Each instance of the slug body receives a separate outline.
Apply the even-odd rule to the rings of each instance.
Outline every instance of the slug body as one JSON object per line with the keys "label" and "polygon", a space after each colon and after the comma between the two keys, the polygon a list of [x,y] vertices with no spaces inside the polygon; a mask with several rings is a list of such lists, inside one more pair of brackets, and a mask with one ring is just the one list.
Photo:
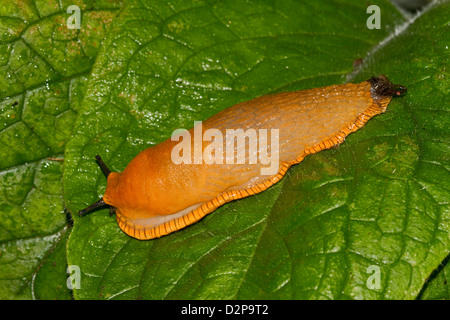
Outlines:
{"label": "slug body", "polygon": [[[175,140],[169,139],[138,154],[121,173],[109,171],[101,161],[102,169],[107,170],[107,186],[103,198],[95,204],[79,212],[82,214],[97,206],[106,204],[114,207],[117,221],[121,229],[130,236],[143,240],[160,237],[185,227],[199,220],[225,203],[261,192],[282,179],[289,167],[300,162],[308,155],[338,145],[343,142],[346,136],[362,127],[370,118],[385,111],[393,96],[405,93],[406,88],[392,84],[385,76],[380,75],[358,84],[335,85],[307,90],[274,94],[261,97],[235,105],[202,122],[201,134],[211,129],[221,132],[227,138],[227,129],[255,129],[278,130],[278,161],[276,171],[269,175],[261,174],[261,170],[268,166],[259,162],[249,165],[251,154],[246,143],[245,163],[237,161],[238,143],[226,141],[222,150],[216,149],[214,155],[221,152],[225,155],[226,143],[233,143],[234,153],[231,163],[211,163],[206,155],[199,164],[192,155],[190,163],[174,163],[173,158],[173,151],[179,144],[181,139]],[[214,139],[204,139],[200,150],[204,151]],[[199,132],[195,127],[188,131],[191,136]],[[267,148],[268,153],[274,157],[276,150]],[[193,140],[190,142],[192,149],[198,148]],[[263,150],[257,149],[258,154]]]}

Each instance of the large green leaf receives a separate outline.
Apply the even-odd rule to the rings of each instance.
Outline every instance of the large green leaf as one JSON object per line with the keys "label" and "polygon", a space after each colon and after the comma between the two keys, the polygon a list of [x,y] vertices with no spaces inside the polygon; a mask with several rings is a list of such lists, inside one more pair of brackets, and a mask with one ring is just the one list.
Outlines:
{"label": "large green leaf", "polygon": [[[444,1],[399,32],[405,20],[387,1],[375,1],[381,8],[382,30],[366,29],[367,4],[356,1],[264,1],[170,2],[128,1],[125,10],[115,17],[120,1],[26,1],[2,3],[0,18],[0,114],[3,121],[0,133],[0,169],[2,197],[0,201],[0,299],[22,298],[51,299],[71,298],[66,285],[66,252],[69,264],[81,266],[81,288],[74,291],[75,298],[197,298],[359,298],[372,299],[395,298],[448,299],[449,214],[448,209],[448,84],[449,3]],[[381,72],[409,88],[408,96],[391,102],[387,113],[372,120],[337,149],[315,154],[290,170],[282,182],[257,196],[230,203],[188,228],[157,240],[138,241],[125,235],[104,209],[80,219],[73,213],[74,229],[65,249],[69,228],[62,206],[60,185],[62,162],[53,159],[64,158],[64,198],[71,213],[98,199],[104,192],[105,180],[93,158],[100,153],[112,168],[120,172],[138,152],[169,137],[175,128],[192,126],[194,120],[202,120],[235,103],[270,92],[292,90],[365,79]],[[66,29],[67,6],[77,4],[83,13],[81,30]],[[373,272],[380,274],[380,288],[369,289]],[[353,60],[364,58],[362,66],[352,70]],[[107,26],[116,18],[105,41],[101,43]],[[72,135],[64,156],[66,140]],[[80,114],[73,131],[73,120]]]}
{"label": "large green leaf", "polygon": [[66,21],[71,14],[66,13],[67,8],[73,1],[31,1],[3,1],[0,10],[0,115],[1,119],[0,144],[0,244],[0,299],[26,299],[30,298],[61,299],[70,299],[71,295],[65,284],[66,272],[65,246],[69,227],[63,205],[62,192],[62,161],[65,144],[69,137],[85,91],[87,78],[91,70],[107,28],[120,5],[119,1],[75,1],[82,13],[81,29],[67,29]]}
{"label": "large green leaf", "polygon": [[[81,269],[81,289],[73,291],[76,298],[144,298],[167,299],[243,298],[318,299],[324,298],[409,299],[417,297],[426,280],[449,252],[448,172],[447,149],[448,74],[446,70],[448,35],[447,3],[424,14],[398,36],[393,29],[405,21],[393,7],[382,1],[377,2],[381,9],[383,29],[366,29],[366,4],[354,1],[280,2],[259,1],[249,4],[238,1],[157,3],[149,5],[131,1],[114,23],[90,79],[83,110],[77,121],[75,132],[67,147],[64,185],[66,205],[73,213],[96,200],[104,193],[105,179],[94,160],[94,154],[100,154],[114,171],[121,171],[138,152],[169,137],[175,128],[192,126],[194,120],[202,120],[235,103],[270,92],[298,89],[345,82],[345,76],[359,82],[373,74],[386,73],[393,81],[406,85],[410,91],[406,97],[392,102],[387,113],[372,120],[360,131],[351,135],[339,149],[326,151],[309,157],[301,164],[291,169],[283,181],[262,194],[225,205],[193,226],[156,240],[138,241],[125,235],[104,209],[82,218],[74,217],[74,228],[68,243],[68,261]],[[352,72],[353,60],[364,57],[362,68]],[[380,276],[380,286],[371,287],[373,271]]]}

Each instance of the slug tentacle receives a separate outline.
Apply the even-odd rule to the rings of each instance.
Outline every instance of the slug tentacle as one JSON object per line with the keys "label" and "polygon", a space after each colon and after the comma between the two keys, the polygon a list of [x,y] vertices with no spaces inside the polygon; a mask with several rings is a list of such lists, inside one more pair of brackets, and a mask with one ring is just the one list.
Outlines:
{"label": "slug tentacle", "polygon": [[[97,208],[108,205],[104,200],[104,198],[102,198],[86,208],[79,211],[78,213],[80,217],[87,213],[88,213]],[[108,168],[99,155],[95,155],[97,156],[95,157],[99,164],[103,172],[107,178],[108,178],[112,171]],[[114,208],[110,206],[110,214],[111,216],[114,212]]]}
{"label": "slug tentacle", "polygon": [[80,217],[89,212],[95,209],[100,207],[108,205],[104,202],[103,198],[101,198],[101,199],[84,209],[80,210],[78,213]]}
{"label": "slug tentacle", "polygon": [[96,155],[96,159],[98,162],[103,172],[108,179],[109,174],[110,176],[111,171],[103,161],[99,155]]}

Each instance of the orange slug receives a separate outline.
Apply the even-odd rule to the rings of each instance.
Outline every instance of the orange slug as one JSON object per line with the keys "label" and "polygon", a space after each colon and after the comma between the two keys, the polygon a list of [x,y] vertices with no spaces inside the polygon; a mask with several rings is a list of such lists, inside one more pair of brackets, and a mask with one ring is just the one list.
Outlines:
{"label": "orange slug", "polygon": [[[407,92],[405,87],[392,84],[383,74],[357,84],[330,85],[326,87],[267,95],[235,105],[219,113],[193,128],[139,153],[122,172],[111,172],[98,155],[96,159],[107,177],[107,185],[103,198],[80,212],[79,216],[100,206],[109,205],[112,214],[115,210],[117,223],[125,233],[138,239],[145,240],[163,236],[196,222],[225,203],[261,192],[281,180],[291,166],[300,162],[308,155],[343,143],[346,136],[362,127],[370,118],[385,111],[393,96],[400,96]],[[267,161],[262,161],[264,155],[268,159],[276,159],[275,170],[268,170]],[[240,142],[232,137],[240,128],[245,137]],[[251,136],[260,133],[258,143],[250,144]],[[272,134],[269,138],[265,130],[269,130]],[[200,139],[195,137],[200,133]]]}

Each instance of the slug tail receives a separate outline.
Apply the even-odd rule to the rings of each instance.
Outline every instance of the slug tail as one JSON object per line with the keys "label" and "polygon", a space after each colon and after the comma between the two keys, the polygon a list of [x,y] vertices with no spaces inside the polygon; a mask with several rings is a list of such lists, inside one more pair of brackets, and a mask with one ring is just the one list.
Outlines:
{"label": "slug tail", "polygon": [[404,85],[396,85],[391,82],[385,75],[381,74],[377,77],[373,77],[367,80],[371,86],[371,94],[373,99],[377,101],[396,96],[401,96],[407,93],[407,89]]}

